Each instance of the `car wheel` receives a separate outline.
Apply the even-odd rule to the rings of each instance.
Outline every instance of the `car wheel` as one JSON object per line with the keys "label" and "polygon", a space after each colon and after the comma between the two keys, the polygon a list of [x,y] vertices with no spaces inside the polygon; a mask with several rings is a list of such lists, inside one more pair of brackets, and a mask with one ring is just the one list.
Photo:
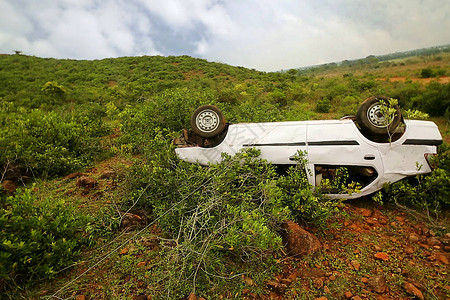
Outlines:
{"label": "car wheel", "polygon": [[224,130],[226,125],[224,116],[220,109],[215,106],[211,105],[205,105],[200,107],[196,110],[192,116],[191,121],[191,126],[194,133],[201,137],[206,138],[211,138],[216,136],[220,134]]}
{"label": "car wheel", "polygon": [[384,115],[381,110],[382,102],[388,103],[389,98],[384,96],[374,96],[367,99],[362,103],[358,109],[356,117],[358,123],[362,130],[371,134],[378,135],[387,135],[393,133],[400,123],[402,118],[400,109],[398,105],[394,107],[396,111],[395,113],[389,116]]}

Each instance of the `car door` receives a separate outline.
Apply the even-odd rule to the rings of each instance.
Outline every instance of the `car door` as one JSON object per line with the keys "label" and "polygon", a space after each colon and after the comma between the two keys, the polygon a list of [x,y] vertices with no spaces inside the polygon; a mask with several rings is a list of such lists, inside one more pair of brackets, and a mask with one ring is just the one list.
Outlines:
{"label": "car door", "polygon": [[[326,180],[330,181],[339,180],[343,170],[347,170],[349,182],[343,183],[347,186],[352,182],[360,185],[360,193],[350,195],[345,188],[338,188],[334,187],[324,191],[333,197],[340,198],[351,198],[369,194],[375,191],[379,188],[377,182],[383,172],[383,165],[380,153],[374,143],[370,143],[361,135],[353,122],[349,120],[347,121],[322,121],[310,122],[307,127],[307,149],[310,174],[309,180],[313,185],[318,186]],[[341,181],[339,186],[343,186]]]}

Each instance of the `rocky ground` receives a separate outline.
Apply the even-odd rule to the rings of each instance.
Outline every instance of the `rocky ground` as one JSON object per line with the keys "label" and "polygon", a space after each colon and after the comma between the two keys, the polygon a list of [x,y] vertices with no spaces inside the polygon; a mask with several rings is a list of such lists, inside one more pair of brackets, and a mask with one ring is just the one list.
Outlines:
{"label": "rocky ground", "polygon": [[[449,213],[443,213],[444,218],[439,220],[433,219],[422,213],[394,205],[379,205],[369,198],[344,202],[340,214],[329,223],[328,229],[321,231],[311,228],[302,228],[294,223],[285,224],[289,234],[284,238],[287,244],[284,255],[278,259],[280,272],[273,275],[271,279],[258,286],[251,277],[241,276],[244,287],[238,295],[223,292],[218,299],[354,299],[450,299],[450,285],[449,268],[450,252]],[[81,276],[67,288],[70,297],[77,300],[90,299],[153,299],[147,292],[146,277],[149,273],[141,272],[157,254],[159,229],[155,226],[144,236],[122,243],[134,234],[135,230],[148,222],[147,216],[139,212],[128,212],[122,219],[123,237],[113,240],[119,247],[116,252],[93,269],[87,269],[88,263],[75,266],[71,271],[57,278],[56,282],[46,283],[31,291],[26,291],[22,297],[34,299],[51,296],[55,285],[61,286],[77,276]],[[57,186],[56,190],[49,188],[44,193],[64,193],[79,200],[80,209],[96,210],[92,203],[99,205],[113,205],[115,195],[111,194],[117,185],[116,177],[120,175],[120,168],[110,169],[111,162],[106,162],[84,173],[76,173],[48,184],[50,187]],[[128,271],[124,272],[122,264],[119,269],[113,261],[121,259]],[[188,295],[188,300],[203,299],[201,295]],[[129,162],[121,161],[113,164],[127,166]],[[85,255],[99,258],[98,253],[89,253]],[[38,189],[46,189],[45,184]]]}
{"label": "rocky ground", "polygon": [[344,213],[331,228],[318,235],[322,248],[302,258],[285,258],[283,273],[276,275],[276,279],[267,284],[270,290],[269,299],[395,299],[449,299],[450,295],[449,266],[450,234],[443,231],[441,227],[431,229],[421,220],[416,219],[400,208],[377,205],[368,200],[360,200],[346,203]]}

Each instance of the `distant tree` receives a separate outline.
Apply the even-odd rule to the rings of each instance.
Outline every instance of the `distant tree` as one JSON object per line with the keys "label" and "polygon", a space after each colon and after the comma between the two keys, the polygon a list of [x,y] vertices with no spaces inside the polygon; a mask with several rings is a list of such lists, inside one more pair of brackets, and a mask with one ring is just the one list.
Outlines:
{"label": "distant tree", "polygon": [[45,83],[41,90],[45,94],[52,97],[57,98],[62,98],[64,97],[66,93],[66,89],[61,85],[60,85],[56,82],[48,82],[46,83]]}
{"label": "distant tree", "polygon": [[420,77],[423,78],[428,78],[433,77],[433,70],[429,68],[425,68],[421,70]]}

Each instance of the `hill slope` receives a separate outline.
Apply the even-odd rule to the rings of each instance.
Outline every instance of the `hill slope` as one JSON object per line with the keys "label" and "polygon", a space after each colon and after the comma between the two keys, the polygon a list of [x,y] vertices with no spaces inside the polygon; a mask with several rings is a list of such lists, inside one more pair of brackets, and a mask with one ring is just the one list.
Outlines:
{"label": "hill slope", "polygon": [[[191,293],[208,298],[277,299],[300,299],[357,297],[396,299],[407,296],[409,283],[431,299],[449,296],[447,214],[449,187],[449,163],[447,145],[442,145],[439,168],[429,176],[399,183],[383,191],[384,206],[369,199],[344,203],[331,201],[308,185],[301,167],[290,170],[287,177],[279,175],[271,165],[253,158],[251,151],[225,164],[204,168],[179,161],[175,156],[171,140],[189,126],[191,113],[201,104],[215,104],[223,110],[229,122],[254,122],[335,118],[355,113],[359,104],[370,95],[384,94],[398,99],[404,111],[419,109],[432,115],[448,143],[450,86],[445,80],[450,73],[449,53],[438,54],[388,63],[373,61],[352,65],[332,65],[300,72],[267,73],[186,57],[130,57],[92,61],[57,60],[17,55],[0,56],[0,170],[2,185],[0,200],[0,288],[6,298],[37,298],[54,295],[65,298],[77,296],[98,299],[152,297],[169,299],[186,297]],[[282,224],[289,220],[298,223],[317,235],[323,246],[320,251],[295,259],[287,256],[280,233]]]}

